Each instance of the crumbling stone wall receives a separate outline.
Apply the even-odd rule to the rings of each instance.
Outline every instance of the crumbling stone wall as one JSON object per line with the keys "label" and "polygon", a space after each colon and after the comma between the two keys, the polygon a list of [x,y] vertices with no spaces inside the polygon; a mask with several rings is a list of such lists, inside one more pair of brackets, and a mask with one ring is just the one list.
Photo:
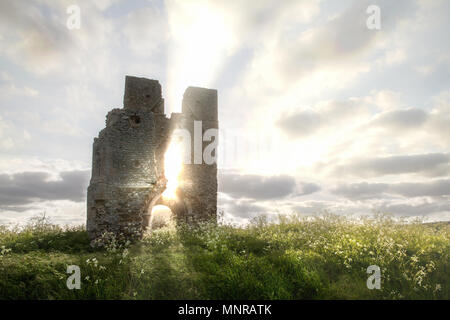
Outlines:
{"label": "crumbling stone wall", "polygon": [[218,128],[217,103],[217,90],[189,87],[184,94],[182,105],[182,113],[172,114],[171,118],[167,118],[164,113],[164,103],[159,82],[155,80],[126,76],[124,100],[124,109],[114,109],[108,113],[105,127],[94,140],[93,151],[92,174],[87,196],[87,231],[93,240],[106,231],[131,237],[140,237],[150,220],[151,210],[154,205],[163,204],[169,207],[178,220],[216,219],[217,209],[217,164],[196,163],[184,164],[176,199],[168,200],[161,197],[167,181],[164,175],[164,155],[170,141],[174,128],[184,128],[191,132],[192,140],[191,146],[194,146],[194,121],[202,121],[203,133],[209,128]]}
{"label": "crumbling stone wall", "polygon": [[[217,210],[217,163],[208,164],[198,155],[196,160],[194,157],[196,152],[191,152],[191,164],[184,165],[183,169],[182,178],[184,182],[180,188],[182,194],[185,201],[189,203],[192,209],[192,214],[201,219],[208,219],[208,217],[212,217],[216,218]],[[195,151],[195,136],[200,134],[202,138],[208,129],[218,129],[217,91],[195,87],[188,87],[184,94],[182,105],[182,127],[188,130],[191,136],[191,144],[193,151]],[[202,144],[199,152],[203,154],[203,151],[210,142],[202,140]],[[197,122],[197,133],[193,122]],[[201,132],[198,124],[201,120]]]}

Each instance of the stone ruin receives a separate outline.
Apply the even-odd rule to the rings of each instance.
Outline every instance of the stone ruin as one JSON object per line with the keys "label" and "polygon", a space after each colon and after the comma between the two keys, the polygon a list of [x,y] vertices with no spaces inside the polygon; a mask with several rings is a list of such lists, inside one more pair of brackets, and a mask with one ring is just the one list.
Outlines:
{"label": "stone ruin", "polygon": [[[217,220],[217,163],[207,164],[202,161],[194,161],[194,153],[191,153],[190,163],[183,164],[175,199],[167,199],[161,195],[166,187],[167,180],[164,171],[164,157],[175,129],[186,129],[191,135],[190,145],[194,146],[194,131],[198,132],[198,121],[201,121],[201,134],[210,129],[218,129],[217,90],[194,87],[188,87],[183,96],[182,113],[172,113],[169,119],[164,113],[164,101],[161,90],[161,86],[157,80],[126,76],[123,108],[110,110],[106,118],[106,126],[94,140],[93,149],[92,174],[87,194],[87,230],[91,239],[96,239],[105,232],[140,238],[151,221],[152,208],[159,203],[170,208],[176,222],[184,221]],[[206,142],[201,142],[202,148],[206,146]]]}

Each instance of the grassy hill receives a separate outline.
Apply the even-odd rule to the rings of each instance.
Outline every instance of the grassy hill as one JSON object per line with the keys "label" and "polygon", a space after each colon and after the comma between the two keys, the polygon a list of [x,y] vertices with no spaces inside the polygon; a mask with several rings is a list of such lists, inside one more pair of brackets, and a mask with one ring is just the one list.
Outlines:
{"label": "grassy hill", "polygon": [[[430,224],[415,223],[405,224],[384,216],[358,221],[328,215],[319,218],[281,217],[278,224],[269,224],[263,218],[253,222],[248,228],[239,228],[228,225],[215,226],[205,224],[195,228],[181,227],[178,232],[162,229],[154,231],[138,243],[126,244],[109,239],[103,249],[91,249],[84,227],[61,228],[41,219],[35,220],[26,227],[13,230],[0,228],[0,299],[449,299],[450,272],[449,265],[450,227],[448,223]],[[79,265],[81,272],[81,290],[69,290],[66,285],[68,265]],[[366,283],[368,276],[366,270],[371,264],[381,267],[381,290],[368,290]]]}

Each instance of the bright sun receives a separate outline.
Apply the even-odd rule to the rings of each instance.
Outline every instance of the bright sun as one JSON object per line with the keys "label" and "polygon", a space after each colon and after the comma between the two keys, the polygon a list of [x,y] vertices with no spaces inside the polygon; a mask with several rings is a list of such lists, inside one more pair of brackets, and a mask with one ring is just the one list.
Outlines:
{"label": "bright sun", "polygon": [[162,195],[166,198],[172,199],[176,199],[176,190],[179,184],[179,176],[181,172],[182,168],[182,150],[181,143],[176,141],[173,138],[165,154],[164,164],[165,176],[168,181],[167,182],[166,188]]}

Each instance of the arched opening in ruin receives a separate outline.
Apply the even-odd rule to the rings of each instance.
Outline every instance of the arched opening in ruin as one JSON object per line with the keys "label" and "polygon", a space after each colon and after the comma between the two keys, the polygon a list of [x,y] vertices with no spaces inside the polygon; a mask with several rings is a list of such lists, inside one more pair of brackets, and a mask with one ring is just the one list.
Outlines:
{"label": "arched opening in ruin", "polygon": [[164,205],[156,205],[151,208],[149,224],[147,230],[151,231],[162,228],[166,228],[171,229],[175,228],[176,224],[176,219],[174,214],[170,208]]}
{"label": "arched opening in ruin", "polygon": [[182,193],[179,187],[180,185],[181,173],[183,168],[182,157],[183,152],[181,143],[173,137],[167,142],[167,147],[164,156],[164,175],[166,179],[165,189],[156,195],[152,192],[149,196],[149,200],[147,209],[143,217],[143,229],[151,230],[165,226],[171,227],[175,226],[180,217],[184,217],[188,211],[183,199]]}
{"label": "arched opening in ruin", "polygon": [[171,211],[171,222],[175,228],[179,221],[184,221],[193,215],[192,207],[190,203],[187,199],[184,199],[183,195],[178,192],[177,197],[169,199],[160,194],[152,199],[149,204],[146,214],[144,214],[143,219],[143,228],[147,230],[152,230],[152,225],[154,221],[159,221],[159,218],[157,218],[158,213],[157,209],[161,209],[166,208]]}

